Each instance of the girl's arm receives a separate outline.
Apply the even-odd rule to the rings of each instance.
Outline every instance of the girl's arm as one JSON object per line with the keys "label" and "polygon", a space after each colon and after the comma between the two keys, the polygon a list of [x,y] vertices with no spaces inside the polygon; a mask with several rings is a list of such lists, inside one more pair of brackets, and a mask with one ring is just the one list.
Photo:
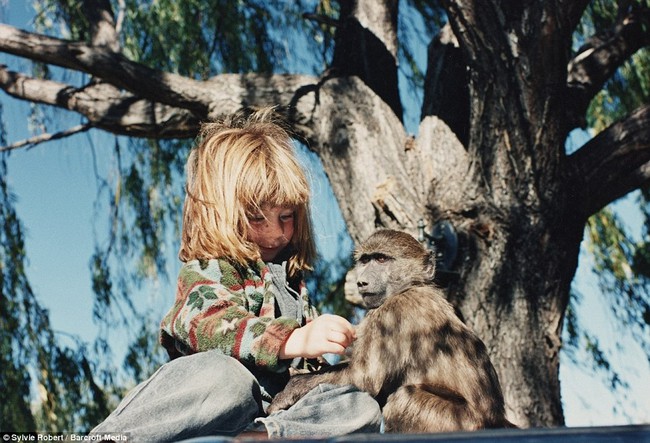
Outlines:
{"label": "girl's arm", "polygon": [[285,370],[290,361],[282,362],[281,351],[292,332],[300,327],[296,320],[282,317],[274,319],[275,309],[273,301],[266,292],[264,281],[245,280],[230,263],[224,260],[211,260],[202,264],[197,261],[188,262],[184,265],[179,274],[176,303],[164,318],[161,325],[163,340],[169,342],[169,337],[181,342],[191,353],[217,349],[226,355],[230,355],[248,366],[265,367],[270,370]]}

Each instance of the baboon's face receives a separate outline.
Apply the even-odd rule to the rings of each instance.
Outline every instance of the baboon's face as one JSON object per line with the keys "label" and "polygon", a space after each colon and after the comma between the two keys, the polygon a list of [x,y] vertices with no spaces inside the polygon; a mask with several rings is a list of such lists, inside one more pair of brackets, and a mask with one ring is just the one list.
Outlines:
{"label": "baboon's face", "polygon": [[394,259],[384,254],[377,253],[373,254],[362,254],[357,261],[356,269],[357,275],[357,286],[366,308],[371,309],[378,307],[383,303],[387,296],[387,290],[389,281],[391,274],[390,269]]}
{"label": "baboon's face", "polygon": [[432,254],[421,246],[418,241],[407,233],[391,230],[379,230],[362,243],[355,255],[356,263],[357,287],[366,308],[371,309],[379,307],[386,299],[415,284],[431,283],[435,269],[435,263]]}

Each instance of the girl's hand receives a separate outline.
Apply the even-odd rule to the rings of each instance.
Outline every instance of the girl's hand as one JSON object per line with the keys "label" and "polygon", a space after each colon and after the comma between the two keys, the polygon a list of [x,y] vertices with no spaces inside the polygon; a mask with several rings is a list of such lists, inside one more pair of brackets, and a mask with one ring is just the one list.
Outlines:
{"label": "girl's hand", "polygon": [[295,330],[289,337],[280,350],[280,359],[288,359],[297,357],[310,358],[319,357],[326,353],[343,354],[345,350],[356,338],[356,333],[354,327],[345,318],[335,315],[325,314],[318,317],[304,326]]}

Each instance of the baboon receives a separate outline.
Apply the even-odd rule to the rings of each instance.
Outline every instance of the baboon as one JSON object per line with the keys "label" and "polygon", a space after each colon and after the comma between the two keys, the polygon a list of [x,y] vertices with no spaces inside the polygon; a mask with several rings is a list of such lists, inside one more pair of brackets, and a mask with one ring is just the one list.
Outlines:
{"label": "baboon", "polygon": [[504,401],[498,378],[484,344],[456,315],[452,306],[433,283],[435,268],[435,257],[409,234],[392,230],[379,230],[367,239],[355,253],[358,289],[369,311],[357,329],[357,337],[348,362],[329,368],[324,372],[293,376],[286,388],[275,397],[268,413],[288,408],[314,387],[323,382],[341,385],[352,384],[374,396],[382,407],[386,432],[439,432],[501,427],[516,427],[505,418]]}

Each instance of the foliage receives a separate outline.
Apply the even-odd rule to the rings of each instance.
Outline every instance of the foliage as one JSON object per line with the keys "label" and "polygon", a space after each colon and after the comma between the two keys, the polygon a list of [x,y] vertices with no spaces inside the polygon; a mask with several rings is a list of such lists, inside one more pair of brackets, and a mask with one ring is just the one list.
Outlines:
{"label": "foliage", "polygon": [[[586,229],[587,249],[595,261],[593,271],[597,277],[601,289],[618,321],[618,327],[631,333],[644,350],[650,362],[650,345],[645,338],[650,330],[650,268],[648,264],[650,216],[646,189],[638,198],[641,218],[645,220],[644,232],[633,235],[610,205],[588,219]],[[644,47],[624,63],[591,102],[587,112],[587,126],[597,133],[640,106],[650,102],[650,51]],[[580,303],[579,294],[573,290],[565,322],[569,339],[565,343],[565,350],[576,364],[581,363],[575,358],[574,351],[579,348],[585,349],[594,369],[603,371],[612,390],[624,389],[628,386],[616,371],[596,339],[581,327],[575,316],[576,305]],[[574,47],[582,46],[586,37],[598,31],[612,27],[618,16],[641,4],[648,6],[647,0],[620,2],[597,0],[589,3],[574,37]]]}
{"label": "foliage", "polygon": [[[228,0],[126,0],[122,2],[112,1],[113,9],[116,13],[122,48],[126,56],[149,66],[199,79],[205,79],[219,72],[277,72],[283,70],[283,64],[288,57],[288,49],[285,45],[286,32],[279,36],[277,30],[297,30],[306,34],[307,38],[301,41],[310,55],[321,53],[321,44],[330,48],[332,43],[330,28],[312,25],[301,18],[301,12],[312,10],[318,15],[330,15],[336,12],[330,1],[313,2],[303,0],[296,2],[250,0],[233,2]],[[62,29],[63,36],[74,40],[89,41],[90,37],[89,25],[83,14],[82,0],[35,0],[34,4],[37,12],[35,23],[37,29],[52,30]],[[306,65],[311,72],[322,68],[323,58],[310,57]]]}
{"label": "foliage", "polygon": [[[625,62],[592,101],[587,113],[588,126],[598,132],[643,104],[650,103],[650,58],[650,50],[643,48]],[[579,44],[584,41],[584,36],[593,34],[597,29],[607,29],[613,26],[618,16],[626,13],[630,9],[643,5],[647,8],[650,3],[646,0],[642,0],[622,2],[615,2],[604,0],[591,1],[583,17],[574,40]]]}
{"label": "foliage", "polygon": [[123,369],[131,376],[132,380],[144,380],[156,371],[166,359],[166,355],[158,344],[157,339],[159,332],[157,327],[159,323],[147,322],[143,322],[139,330],[135,339],[130,346],[124,359]]}
{"label": "foliage", "polygon": [[619,70],[614,77],[610,79],[605,89],[601,90],[592,102],[588,111],[588,125],[597,132],[603,129],[643,104],[650,102],[650,81],[647,74],[650,70],[650,51],[646,48],[634,54]]}
{"label": "foliage", "polygon": [[[0,162],[0,257],[0,351],[2,362],[0,374],[0,416],[4,429],[27,432],[37,429],[51,431],[82,430],[105,415],[110,410],[103,390],[96,384],[86,350],[82,345],[75,350],[62,345],[50,327],[48,313],[37,300],[25,273],[26,256],[23,227],[14,209],[16,198],[11,192],[6,181],[6,166],[7,154],[3,152]],[[31,409],[35,394],[39,400],[37,408]],[[38,393],[32,392],[35,385]],[[6,134],[3,127],[0,134]]]}
{"label": "foliage", "polygon": [[[639,207],[643,210],[646,223],[640,240],[635,240],[616,212],[609,206],[590,217],[586,226],[586,249],[594,261],[593,270],[603,294],[617,321],[612,324],[622,332],[630,334],[645,352],[647,358],[650,362],[650,346],[646,338],[650,329],[650,276],[647,258],[648,242],[647,202],[641,194],[639,198]],[[601,373],[610,389],[618,392],[625,398],[629,389],[628,383],[619,372],[611,359],[612,355],[603,348],[598,339],[581,325],[576,315],[576,311],[582,297],[575,289],[571,294],[565,320],[564,352],[574,364]]]}
{"label": "foliage", "polygon": [[[605,209],[590,218],[587,226],[588,240],[588,247],[594,258],[594,271],[597,275],[604,294],[608,296],[613,312],[620,321],[621,326],[632,333],[644,349],[647,356],[650,356],[650,344],[645,340],[650,326],[650,276],[647,272],[647,257],[648,243],[644,241],[635,241],[628,233],[616,214],[610,209]],[[643,238],[648,239],[647,221]],[[647,208],[647,202],[642,207]]]}
{"label": "foliage", "polygon": [[[313,273],[309,276],[308,283],[309,291],[312,296],[315,305],[319,312],[330,312],[350,319],[354,319],[356,315],[356,311],[352,305],[346,302],[344,290],[345,274],[352,264],[350,254],[345,254],[338,257],[332,260],[324,260],[322,257],[317,260]],[[344,244],[343,238],[341,238],[338,244]],[[340,237],[345,236],[341,232]]]}
{"label": "foliage", "polygon": [[[3,369],[0,373],[0,416],[4,425],[19,430],[27,430],[34,429],[35,422],[30,410],[30,378],[28,373],[23,370],[30,357],[20,345],[25,341],[20,331],[22,309],[24,296],[32,297],[31,289],[24,276],[24,255],[21,226],[12,208],[15,197],[7,190],[6,175],[6,159],[3,155],[0,159],[0,220],[3,228],[0,234],[0,288],[1,292],[0,303],[0,357]],[[0,143],[5,144],[4,134],[6,134],[3,124],[0,131]],[[3,109],[0,103],[0,116]]]}

